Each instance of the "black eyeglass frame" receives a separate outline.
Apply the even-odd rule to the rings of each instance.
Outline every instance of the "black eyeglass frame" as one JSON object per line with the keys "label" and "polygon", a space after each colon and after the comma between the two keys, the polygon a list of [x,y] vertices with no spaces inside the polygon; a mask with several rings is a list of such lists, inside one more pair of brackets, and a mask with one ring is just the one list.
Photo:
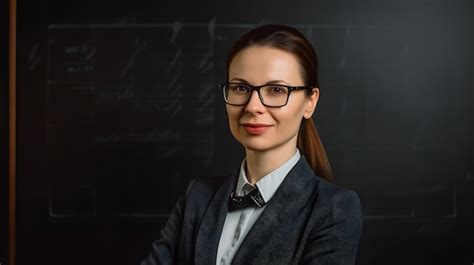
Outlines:
{"label": "black eyeglass frame", "polygon": [[[267,84],[263,85],[255,86],[249,84],[236,82],[225,82],[227,83],[223,83],[219,84],[219,86],[222,90],[224,98],[226,104],[236,106],[242,106],[247,105],[250,100],[252,94],[254,90],[256,90],[260,100],[263,105],[267,107],[282,107],[287,105],[291,92],[295,90],[302,90],[306,89],[310,90],[314,87],[308,86],[293,86],[278,84]],[[276,106],[269,105],[265,104],[261,95],[260,90],[262,87],[271,86],[273,86],[271,85],[286,87],[288,90],[288,95],[285,104]],[[239,104],[233,104],[228,102],[226,96],[225,90],[226,86],[230,85],[231,84],[238,85],[242,85],[250,88],[250,95],[245,103]]]}

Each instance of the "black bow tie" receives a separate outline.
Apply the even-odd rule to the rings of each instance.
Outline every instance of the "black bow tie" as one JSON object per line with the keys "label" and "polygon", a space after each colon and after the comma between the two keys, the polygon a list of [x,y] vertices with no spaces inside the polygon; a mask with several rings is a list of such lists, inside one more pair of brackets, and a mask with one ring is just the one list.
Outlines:
{"label": "black bow tie", "polygon": [[244,196],[237,196],[235,192],[233,190],[232,192],[229,199],[229,212],[242,209],[249,207],[263,207],[266,203],[262,197],[260,191],[259,193],[258,187],[256,187],[250,192]]}

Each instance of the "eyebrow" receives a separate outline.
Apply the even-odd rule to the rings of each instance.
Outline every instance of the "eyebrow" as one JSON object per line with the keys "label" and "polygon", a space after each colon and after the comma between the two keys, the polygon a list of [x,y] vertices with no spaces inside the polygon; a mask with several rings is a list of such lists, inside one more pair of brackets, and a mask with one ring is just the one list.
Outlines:
{"label": "eyebrow", "polygon": [[[282,80],[269,80],[271,81],[267,81],[264,85],[268,84],[272,84],[283,83],[288,85],[288,83],[286,81]],[[251,83],[246,80],[242,78],[233,78],[230,82],[237,81],[244,83],[249,84]]]}

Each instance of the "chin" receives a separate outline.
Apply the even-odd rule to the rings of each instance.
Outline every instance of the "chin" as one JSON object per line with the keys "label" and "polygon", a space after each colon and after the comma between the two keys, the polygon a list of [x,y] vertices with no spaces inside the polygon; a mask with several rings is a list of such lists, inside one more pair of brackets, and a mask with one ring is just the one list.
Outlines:
{"label": "chin", "polygon": [[268,139],[243,139],[238,139],[238,140],[243,147],[248,150],[260,152],[270,150],[278,146],[279,145],[275,143],[271,143]]}
{"label": "chin", "polygon": [[238,139],[237,139],[238,141],[245,149],[255,151],[264,151],[269,149],[273,146],[269,145],[268,141],[259,141],[244,139],[246,140]]}
{"label": "chin", "polygon": [[250,137],[247,135],[240,135],[235,138],[244,148],[248,150],[260,152],[283,148],[282,150],[287,148],[285,147],[292,144],[292,139],[293,139],[296,146],[297,133],[292,137],[291,136],[285,137],[281,137],[284,139],[275,139],[275,136],[271,137]]}
{"label": "chin", "polygon": [[269,150],[271,148],[258,146],[252,145],[244,145],[244,147],[247,151],[248,150],[256,152],[261,152]]}

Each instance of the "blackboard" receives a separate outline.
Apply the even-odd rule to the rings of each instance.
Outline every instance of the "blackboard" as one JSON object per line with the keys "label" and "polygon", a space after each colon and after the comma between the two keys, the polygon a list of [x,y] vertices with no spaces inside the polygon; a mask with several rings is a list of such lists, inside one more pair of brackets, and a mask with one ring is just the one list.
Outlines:
{"label": "blackboard", "polygon": [[[259,24],[283,23],[295,26],[313,43],[320,57],[321,73],[321,97],[314,118],[333,167],[337,184],[355,190],[362,199],[364,227],[357,264],[471,264],[474,260],[472,218],[473,170],[474,96],[472,88],[474,72],[473,55],[473,4],[468,1],[387,1],[342,1],[328,2],[298,1],[294,3],[214,3],[111,3],[46,1],[46,6],[24,1],[19,7],[19,136],[18,178],[19,188],[18,264],[38,263],[51,264],[93,264],[112,260],[118,264],[138,262],[148,251],[175,202],[192,177],[206,175],[226,175],[237,169],[245,153],[229,134],[222,96],[216,85],[225,79],[225,59],[231,44],[243,33]],[[31,250],[31,240],[50,238],[41,247]],[[79,253],[80,259],[68,260]]]}

